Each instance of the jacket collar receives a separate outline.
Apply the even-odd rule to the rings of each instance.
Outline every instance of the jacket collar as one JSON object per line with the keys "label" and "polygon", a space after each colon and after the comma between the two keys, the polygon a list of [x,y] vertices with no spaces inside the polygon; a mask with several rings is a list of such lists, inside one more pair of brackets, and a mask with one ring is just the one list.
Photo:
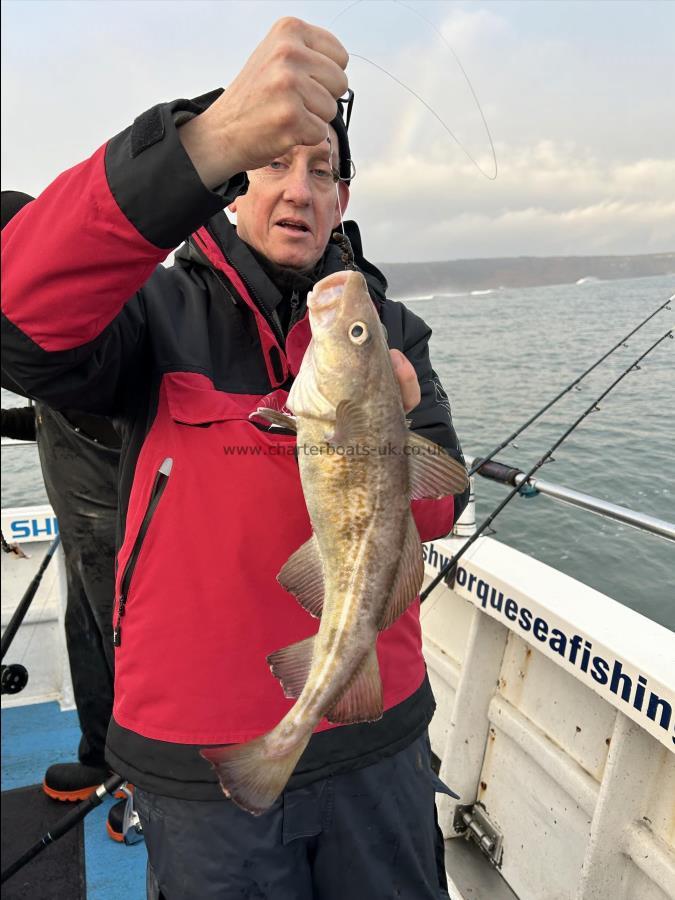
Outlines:
{"label": "jacket collar", "polygon": [[[269,263],[263,266],[259,254],[238,237],[236,229],[222,211],[212,217],[207,224],[208,230],[227,258],[251,288],[255,296],[264,298],[265,307],[274,311],[286,292],[285,288],[289,286],[295,278],[304,305],[307,291],[321,278],[343,269],[341,249],[332,240],[328,245],[321,261],[310,275],[302,275]],[[379,310],[386,295],[387,281],[383,273],[363,256],[360,233],[356,222],[349,221],[344,224],[354,250],[356,266],[366,279],[371,296]],[[177,265],[205,264],[203,259],[192,251],[188,243],[175,252]]]}

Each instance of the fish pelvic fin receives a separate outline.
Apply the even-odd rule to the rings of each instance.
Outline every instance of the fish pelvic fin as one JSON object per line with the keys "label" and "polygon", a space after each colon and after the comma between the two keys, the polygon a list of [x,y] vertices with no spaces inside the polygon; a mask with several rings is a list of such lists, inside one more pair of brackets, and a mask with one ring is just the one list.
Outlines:
{"label": "fish pelvic fin", "polygon": [[321,617],[323,608],[325,588],[322,560],[316,536],[312,535],[310,539],[291,555],[278,574],[277,579],[283,588],[297,597],[299,603],[312,615],[317,618]]}
{"label": "fish pelvic fin", "polygon": [[281,755],[270,753],[270,739],[274,731],[245,743],[200,749],[200,755],[211,764],[218,777],[223,793],[242,809],[257,816],[267,811],[282,793],[311,736],[311,730]]}
{"label": "fish pelvic fin", "polygon": [[383,711],[383,690],[378,660],[375,646],[373,646],[350,682],[347,688],[336,704],[326,712],[325,717],[329,722],[339,724],[349,724],[375,721],[382,717]]}
{"label": "fish pelvic fin", "polygon": [[409,460],[411,499],[436,499],[446,496],[462,493],[469,484],[468,475],[464,464],[456,460],[437,444],[417,434],[410,432],[407,441]]}
{"label": "fish pelvic fin", "polygon": [[267,657],[267,661],[270,666],[273,675],[280,680],[286,697],[296,699],[300,696],[308,677],[312,661],[315,638],[313,636],[304,640],[288,646],[274,652]]}
{"label": "fish pelvic fin", "polygon": [[380,632],[391,626],[405,611],[417,596],[422,585],[424,576],[424,566],[420,538],[412,515],[410,515],[406,534],[395,582],[390,598],[379,625]]}

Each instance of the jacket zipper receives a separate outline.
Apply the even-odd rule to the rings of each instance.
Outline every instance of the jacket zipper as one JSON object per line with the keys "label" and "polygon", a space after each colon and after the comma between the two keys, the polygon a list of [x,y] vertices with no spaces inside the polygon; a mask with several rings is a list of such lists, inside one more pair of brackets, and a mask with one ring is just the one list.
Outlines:
{"label": "jacket zipper", "polygon": [[[285,347],[285,340],[282,329],[279,323],[277,314],[269,309],[262,298],[255,293],[252,286],[243,272],[237,270],[239,275],[247,289],[250,295],[260,310],[273,331],[280,347]],[[223,252],[229,264],[234,267],[232,263]]]}
{"label": "jacket zipper", "polygon": [[[284,336],[277,317],[268,308],[262,298],[258,296],[244,273],[238,270],[227,256],[222,247],[219,247],[226,262],[233,268],[235,268],[248,291],[255,304],[269,325],[272,329],[279,346],[284,347]],[[196,242],[191,242],[191,247],[196,250],[199,256],[206,261],[215,273],[221,284],[226,288],[226,283],[230,285],[234,296],[230,295],[233,302],[237,305],[235,298],[237,294],[236,290],[224,274],[218,270],[209,258],[200,248],[196,246]]]}
{"label": "jacket zipper", "polygon": [[119,601],[113,631],[113,645],[117,647],[121,646],[121,620],[124,615],[130,586],[137,560],[139,556],[144,539],[160,499],[168,481],[173,462],[172,458],[166,458],[156,474],[147,508],[136,538],[132,551],[127,561],[121,580]]}
{"label": "jacket zipper", "polygon": [[290,305],[291,309],[288,330],[289,333],[298,320],[298,313],[300,305],[300,296],[298,290],[294,288],[290,300]]}

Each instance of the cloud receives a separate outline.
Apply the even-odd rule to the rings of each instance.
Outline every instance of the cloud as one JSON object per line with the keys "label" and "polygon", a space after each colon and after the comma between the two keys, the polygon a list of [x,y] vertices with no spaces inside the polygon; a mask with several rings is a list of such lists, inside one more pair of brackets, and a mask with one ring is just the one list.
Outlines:
{"label": "cloud", "polygon": [[529,148],[500,147],[501,172],[497,181],[488,183],[468,162],[442,162],[433,156],[408,156],[394,169],[379,162],[361,169],[353,188],[351,212],[361,221],[371,257],[382,260],[407,259],[413,260],[512,255],[587,255],[597,253],[663,252],[675,248],[675,204],[671,187],[675,182],[675,159],[642,159],[629,164],[605,164],[583,148],[546,141]]}
{"label": "cloud", "polygon": [[513,36],[513,31],[504,17],[484,8],[466,9],[459,8],[451,11],[441,24],[439,30],[444,40],[452,47],[454,51],[468,56],[486,47],[512,40]]}

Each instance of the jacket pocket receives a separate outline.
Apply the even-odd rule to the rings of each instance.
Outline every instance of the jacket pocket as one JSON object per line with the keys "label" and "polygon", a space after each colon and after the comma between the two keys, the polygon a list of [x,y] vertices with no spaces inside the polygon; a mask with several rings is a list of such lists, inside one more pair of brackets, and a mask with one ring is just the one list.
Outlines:
{"label": "jacket pocket", "polygon": [[197,426],[204,426],[217,422],[247,418],[255,400],[256,396],[230,394],[216,389],[210,379],[195,373],[170,373],[164,376],[163,383],[166,393],[168,409],[171,417],[178,424]]}
{"label": "jacket pocket", "polygon": [[154,480],[147,507],[131,552],[125,566],[120,583],[120,590],[113,630],[113,646],[120,647],[121,641],[122,619],[125,615],[131,582],[137,561],[141,551],[144,540],[155,512],[168,482],[173,463],[172,458],[168,457],[164,461],[157,472]]}

